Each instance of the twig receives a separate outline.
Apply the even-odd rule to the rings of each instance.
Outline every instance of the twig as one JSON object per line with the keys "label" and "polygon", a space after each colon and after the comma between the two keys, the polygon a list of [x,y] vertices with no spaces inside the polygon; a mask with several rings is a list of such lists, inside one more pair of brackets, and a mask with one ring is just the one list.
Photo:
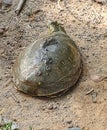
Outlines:
{"label": "twig", "polygon": [[16,14],[19,15],[25,2],[27,1],[25,0],[20,0],[17,7],[15,11]]}
{"label": "twig", "polygon": [[88,95],[94,91],[93,87],[92,89],[90,89],[87,93],[86,91],[86,95]]}

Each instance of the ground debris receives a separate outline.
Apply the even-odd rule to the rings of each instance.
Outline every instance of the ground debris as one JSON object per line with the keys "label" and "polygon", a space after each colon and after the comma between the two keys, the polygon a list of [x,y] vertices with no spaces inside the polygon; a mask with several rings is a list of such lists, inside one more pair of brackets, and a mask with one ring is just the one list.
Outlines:
{"label": "ground debris", "polygon": [[2,4],[6,7],[13,5],[12,4],[12,0],[2,0]]}
{"label": "ground debris", "polygon": [[12,0],[1,0],[1,8],[0,13],[2,13],[2,14],[10,11],[12,9],[10,8],[12,4]]}
{"label": "ground debris", "polygon": [[19,0],[18,6],[17,7],[15,11],[16,14],[19,15],[23,7],[25,2],[27,1],[25,0]]}
{"label": "ground debris", "polygon": [[100,4],[104,4],[102,5],[107,4],[107,0],[93,0],[96,2]]}
{"label": "ground debris", "polygon": [[81,128],[77,127],[73,127],[71,128],[66,129],[68,130],[83,130]]}
{"label": "ground debris", "polygon": [[86,95],[91,95],[92,99],[92,102],[95,103],[97,102],[96,96],[97,98],[97,92],[92,88],[90,89],[88,89],[85,94]]}
{"label": "ground debris", "polygon": [[91,89],[85,93],[87,94],[85,95],[88,95],[94,91],[93,87],[92,89]]}
{"label": "ground debris", "polygon": [[5,130],[5,129],[8,130],[19,130],[19,126],[17,122],[11,120],[6,118],[7,117],[0,116],[0,129]]}
{"label": "ground debris", "polygon": [[90,76],[91,80],[93,80],[95,82],[100,82],[104,80],[107,80],[107,76],[105,75],[92,75]]}
{"label": "ground debris", "polygon": [[96,103],[97,101],[96,96],[97,98],[97,92],[93,91],[95,92],[92,92],[91,96],[92,94],[92,99],[93,103]]}
{"label": "ground debris", "polygon": [[49,104],[47,108],[49,110],[53,110],[57,108],[57,106],[53,104]]}
{"label": "ground debris", "polygon": [[40,12],[43,12],[43,10],[39,9],[36,10],[35,11],[34,9],[33,14],[36,14]]}

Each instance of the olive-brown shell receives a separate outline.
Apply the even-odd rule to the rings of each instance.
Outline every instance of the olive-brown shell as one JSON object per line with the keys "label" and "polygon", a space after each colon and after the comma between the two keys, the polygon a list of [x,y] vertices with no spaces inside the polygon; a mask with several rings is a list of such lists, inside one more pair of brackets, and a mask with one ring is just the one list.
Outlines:
{"label": "olive-brown shell", "polygon": [[60,31],[59,32],[55,32],[43,38],[41,38],[28,46],[19,56],[14,66],[13,73],[13,80],[17,89],[25,93],[35,96],[51,96],[62,92],[67,90],[74,85],[77,81],[80,75],[81,71],[81,57],[78,49],[74,42],[67,34]]}

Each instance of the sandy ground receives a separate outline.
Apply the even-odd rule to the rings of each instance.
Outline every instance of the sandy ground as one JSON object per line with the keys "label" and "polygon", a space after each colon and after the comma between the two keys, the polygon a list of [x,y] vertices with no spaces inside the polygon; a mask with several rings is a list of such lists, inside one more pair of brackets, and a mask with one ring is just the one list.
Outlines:
{"label": "sandy ground", "polygon": [[[8,7],[4,10],[0,9],[0,116],[13,120],[17,121],[19,125],[20,130],[29,130],[29,126],[32,126],[33,130],[67,130],[68,127],[79,126],[83,130],[106,130],[107,128],[107,83],[106,79],[107,75],[107,5],[102,5],[95,2],[91,0],[68,0],[60,2],[60,4],[63,10],[58,9],[57,1],[43,0],[28,0],[24,8],[18,17],[14,12],[17,6],[18,0],[13,0],[12,6]],[[63,24],[69,36],[75,41],[79,48],[81,52],[83,60],[83,73],[79,81],[76,85],[75,88],[64,95],[58,98],[52,99],[44,99],[35,97],[31,97],[19,92],[15,90],[11,81],[12,77],[12,67],[18,54],[28,45],[33,42],[40,37],[48,33],[47,23],[51,20],[55,20]],[[103,78],[102,82],[99,78]],[[41,10],[38,13],[37,10]]]}

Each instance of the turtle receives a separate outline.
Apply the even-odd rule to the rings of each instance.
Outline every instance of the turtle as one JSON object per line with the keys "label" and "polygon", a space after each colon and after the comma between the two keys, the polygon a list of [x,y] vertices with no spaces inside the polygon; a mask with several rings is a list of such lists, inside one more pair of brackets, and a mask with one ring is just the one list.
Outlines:
{"label": "turtle", "polygon": [[27,94],[32,96],[49,97],[56,97],[63,94],[67,91],[73,86],[75,85],[79,78],[81,74],[82,68],[82,64],[81,55],[79,49],[76,44],[67,34],[62,24],[57,22],[58,21],[53,21],[49,24],[48,28],[49,26],[50,33],[36,40],[25,48],[19,55],[15,62],[13,69],[13,80],[15,88],[20,91]]}

